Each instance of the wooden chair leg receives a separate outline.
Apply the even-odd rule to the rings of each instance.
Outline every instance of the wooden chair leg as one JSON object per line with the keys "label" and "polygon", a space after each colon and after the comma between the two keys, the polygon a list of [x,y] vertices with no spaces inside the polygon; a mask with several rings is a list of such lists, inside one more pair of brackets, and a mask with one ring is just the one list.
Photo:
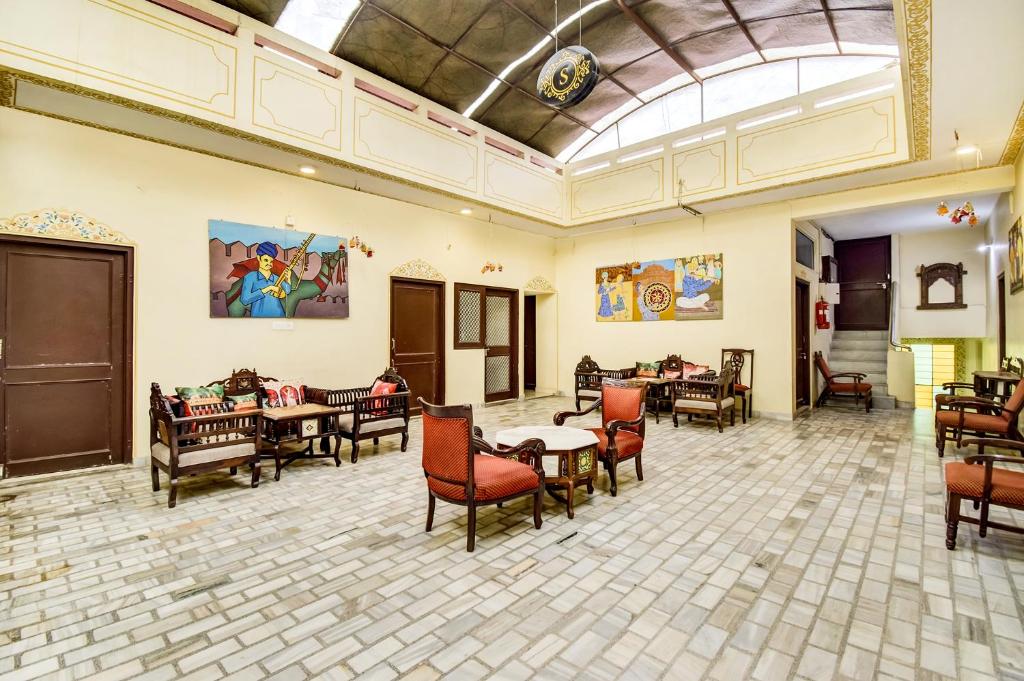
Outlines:
{"label": "wooden chair leg", "polygon": [[152,488],[154,492],[160,491],[159,474],[159,470],[157,466],[151,465]]}
{"label": "wooden chair leg", "polygon": [[171,478],[169,485],[168,508],[174,508],[176,505],[177,494],[178,488],[178,478]]}
{"label": "wooden chair leg", "polygon": [[252,467],[251,476],[251,488],[257,488],[259,485],[261,474],[261,463],[259,458],[257,457]]}
{"label": "wooden chair leg", "polygon": [[635,463],[636,473],[638,481],[643,481],[643,474],[641,458],[641,454],[638,453],[635,457]]}
{"label": "wooden chair leg", "polygon": [[[730,411],[730,426],[734,426],[735,424],[735,409],[734,409]],[[744,421],[745,423],[745,418]]]}
{"label": "wooden chair leg", "polygon": [[979,536],[983,538],[987,536],[989,509],[989,500],[986,498],[981,500],[981,508],[979,520]]}
{"label": "wooden chair leg", "polygon": [[426,523],[426,527],[425,531],[429,533],[432,529],[432,526],[434,517],[435,505],[435,498],[432,494],[428,492],[428,511]]}
{"label": "wooden chair leg", "polygon": [[949,550],[954,550],[956,546],[956,538],[958,527],[961,496],[953,493],[948,493],[946,516],[947,527],[946,530],[946,548]]}
{"label": "wooden chair leg", "polygon": [[741,422],[746,425],[747,419],[747,412],[748,398],[745,393],[741,401]]}
{"label": "wooden chair leg", "polygon": [[752,418],[753,414],[753,398],[752,394],[748,394],[750,395],[745,396],[745,401],[748,401],[748,418]]}
{"label": "wooden chair leg", "polygon": [[614,457],[610,457],[607,465],[610,482],[610,492],[613,497],[617,496],[617,480],[616,469],[617,463]]}
{"label": "wooden chair leg", "polygon": [[352,446],[351,457],[351,463],[357,463],[359,450],[359,444],[358,440],[353,440]]}
{"label": "wooden chair leg", "polygon": [[576,410],[577,412],[581,410],[581,405],[579,397],[577,397],[575,401]]}
{"label": "wooden chair leg", "polygon": [[940,423],[937,430],[936,446],[939,458],[944,458],[944,449],[946,441],[946,427]]}
{"label": "wooden chair leg", "polygon": [[402,435],[401,443],[401,447],[400,452],[406,452],[408,447],[409,437],[408,431],[404,431]]}
{"label": "wooden chair leg", "polygon": [[374,437],[373,440],[373,444],[374,446],[378,446],[379,444],[379,437]]}
{"label": "wooden chair leg", "polygon": [[678,417],[678,413],[673,410],[672,418],[673,422],[673,426],[677,429],[679,424]]}
{"label": "wooden chair leg", "polygon": [[543,500],[544,486],[542,482],[534,496],[533,509],[533,516],[535,528],[539,530],[542,526],[542,519],[541,515]]}
{"label": "wooden chair leg", "polygon": [[469,552],[473,552],[475,548],[476,515],[476,507],[471,501],[468,505],[467,550]]}

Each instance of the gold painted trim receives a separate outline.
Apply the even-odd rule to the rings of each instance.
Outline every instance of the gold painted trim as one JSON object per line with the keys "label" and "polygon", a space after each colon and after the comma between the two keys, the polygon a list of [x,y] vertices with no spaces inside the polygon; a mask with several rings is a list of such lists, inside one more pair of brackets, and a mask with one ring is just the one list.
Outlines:
{"label": "gold painted trim", "polygon": [[41,238],[81,242],[114,244],[134,247],[136,244],[122,233],[94,219],[77,212],[64,209],[45,209],[16,215],[9,218],[0,218],[0,233]]}
{"label": "gold painted trim", "polygon": [[906,59],[906,72],[909,82],[911,125],[911,159],[917,161],[927,160],[931,158],[931,148],[932,52],[931,48],[932,28],[932,0],[902,0],[903,8],[903,22],[907,50]]}
{"label": "gold painted trim", "polygon": [[[541,171],[535,171],[522,165],[514,163],[493,153],[485,151],[483,180],[484,184],[484,195],[499,201],[503,201],[520,206],[534,209],[557,218],[561,212],[561,205],[564,198],[564,192],[562,186],[550,176]],[[518,200],[507,195],[499,194],[490,180],[489,169],[492,164],[503,164],[516,170],[526,172],[533,175],[539,179],[549,182],[554,186],[559,199],[559,210],[549,210],[527,202]]]}
{"label": "gold painted trim", "polygon": [[[891,97],[884,97],[872,101],[860,103],[825,113],[811,116],[801,120],[767,127],[751,133],[736,136],[736,186],[755,183],[795,174],[848,163],[867,160],[896,153],[897,147],[895,132],[895,99]],[[746,154],[756,140],[767,135],[798,128],[856,112],[861,110],[868,110],[880,117],[886,118],[886,135],[874,143],[873,150],[826,161],[821,161],[790,168],[770,174],[740,180],[742,170],[753,176],[753,172],[740,157]],[[882,113],[875,110],[876,105],[886,101],[890,102],[890,112]],[[891,148],[878,153],[874,152],[887,138],[892,140]]]}
{"label": "gold painted trim", "polygon": [[[672,189],[674,198],[687,198],[726,188],[726,140],[720,140],[712,144],[696,147],[675,153],[671,156],[673,169]],[[716,173],[706,187],[696,188],[691,191],[683,191],[678,194],[674,193],[679,186],[680,178],[680,167],[685,158],[705,151],[709,152],[720,162]],[[717,186],[711,186],[717,177],[721,177],[721,184]],[[721,154],[717,155],[713,152],[717,147],[721,147]],[[685,189],[685,179],[683,183]]]}
{"label": "gold painted trim", "polygon": [[[163,118],[297,155],[327,165],[335,166],[456,200],[530,221],[536,224],[560,230],[569,229],[569,225],[557,223],[536,216],[497,206],[474,197],[456,193],[368,167],[244,131],[228,126],[109,93],[14,69],[5,67],[0,70],[0,77],[9,74],[16,80],[22,80],[72,94],[102,101]],[[104,131],[213,157],[334,186],[353,189],[349,184],[331,182],[322,178],[283,170],[277,167],[246,160],[200,148],[102,125],[94,122],[18,106],[12,102],[11,108]],[[393,200],[391,196],[361,189],[365,193]]]}
{"label": "gold painted trim", "polygon": [[5,71],[0,71],[0,106],[5,107],[14,107],[16,96],[16,79],[13,74]]}
{"label": "gold painted trim", "polygon": [[1000,159],[1000,165],[1011,165],[1015,163],[1021,152],[1022,147],[1024,147],[1024,101],[1018,113],[1014,125],[1008,138]]}
{"label": "gold painted trim", "polygon": [[[235,46],[171,23],[166,22],[153,15],[113,2],[108,5],[95,0],[87,0],[93,4],[180,36],[210,49],[214,59],[225,67],[226,80],[224,92],[213,93],[207,100],[168,88],[162,88],[151,82],[71,60],[61,56],[15,43],[0,40],[0,44],[5,44],[24,51],[46,56],[64,63],[55,63],[28,56],[15,51],[0,48],[1,52],[47,65],[59,69],[169,100],[190,107],[233,118],[236,112],[238,51]],[[221,95],[230,97],[230,111],[204,106],[196,102],[204,102],[212,105],[214,99]],[[230,64],[223,62],[211,42],[231,52],[233,56]],[[108,74],[118,79],[103,77],[96,73]],[[131,13],[134,12],[143,17],[151,17],[152,22]],[[185,99],[172,97],[165,93],[179,95]],[[197,36],[203,40],[192,39],[187,34]],[[148,89],[130,83],[152,86]],[[74,68],[67,64],[79,66]]]}
{"label": "gold painted trim", "polygon": [[524,291],[539,293],[556,293],[557,291],[553,284],[546,278],[538,275],[530,279],[524,286]]}
{"label": "gold painted trim", "polygon": [[[354,106],[356,125],[353,148],[354,155],[372,162],[425,176],[448,185],[475,192],[479,181],[478,154],[478,147],[431,129],[415,120],[391,112],[362,97],[356,96]],[[455,179],[434,174],[428,171],[374,154],[368,142],[362,136],[362,121],[373,112],[432,135],[461,147],[467,152],[472,163],[472,173],[467,183],[460,183]],[[360,114],[355,107],[360,103],[365,104],[370,110]],[[370,155],[360,152],[359,147],[361,143]]]}
{"label": "gold painted trim", "polygon": [[390,271],[389,275],[417,279],[446,282],[446,279],[441,272],[427,261],[420,259],[415,259],[398,266]]}
{"label": "gold painted trim", "polygon": [[[253,69],[253,89],[254,105],[252,109],[252,125],[290,138],[323,146],[330,149],[340,151],[342,146],[341,119],[341,110],[343,95],[342,89],[329,87],[305,75],[254,54]],[[291,77],[314,87],[323,95],[327,104],[333,111],[332,117],[333,125],[318,138],[314,134],[280,123],[268,105],[264,103],[264,85],[278,76]],[[271,127],[256,121],[256,109],[257,105],[267,112],[273,122],[278,128]],[[257,65],[261,61],[274,70],[272,75],[260,78],[257,83]],[[324,138],[336,131],[338,132],[338,145],[328,144]],[[331,101],[328,90],[337,94],[337,103]],[[291,134],[283,130],[292,130],[295,134]]]}
{"label": "gold painted trim", "polygon": [[[571,186],[571,216],[577,216],[595,215],[611,213],[652,202],[659,202],[664,200],[664,156],[660,158],[588,177],[581,181],[574,182]],[[577,212],[577,195],[580,188],[599,180],[605,180],[612,177],[637,170],[652,170],[657,174],[658,198],[651,197],[622,204],[618,204],[612,207],[594,211],[582,212]]]}

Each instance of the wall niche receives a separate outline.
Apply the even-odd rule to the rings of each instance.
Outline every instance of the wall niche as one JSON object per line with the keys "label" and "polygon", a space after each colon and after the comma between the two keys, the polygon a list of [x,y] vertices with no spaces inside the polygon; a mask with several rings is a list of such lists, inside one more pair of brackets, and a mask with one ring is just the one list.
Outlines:
{"label": "wall niche", "polygon": [[964,309],[968,307],[963,301],[963,278],[967,273],[962,263],[937,263],[930,265],[920,265],[917,270],[917,275],[920,280],[920,303],[917,307],[918,310],[939,310]]}

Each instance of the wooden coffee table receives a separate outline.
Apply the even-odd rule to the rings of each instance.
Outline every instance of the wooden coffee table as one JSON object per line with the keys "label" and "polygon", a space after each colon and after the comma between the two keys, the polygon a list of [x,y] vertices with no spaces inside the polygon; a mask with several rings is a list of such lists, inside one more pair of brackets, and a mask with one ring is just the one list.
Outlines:
{"label": "wooden coffee table", "polygon": [[[560,426],[524,426],[501,431],[496,434],[499,456],[502,449],[513,447],[527,439],[536,438],[545,442],[545,452],[543,463],[546,490],[553,498],[566,505],[568,518],[574,518],[574,494],[576,487],[585,484],[588,494],[593,493],[598,457],[597,436],[589,430]],[[565,498],[558,494],[556,490],[565,490]]]}
{"label": "wooden coffee table", "polygon": [[[261,458],[273,458],[275,462],[275,481],[280,480],[281,470],[294,461],[303,458],[333,458],[337,467],[341,465],[339,455],[341,439],[338,427],[338,418],[343,409],[317,404],[303,404],[294,406],[268,408],[263,410],[263,420],[265,424],[263,439],[265,446],[260,453]],[[281,445],[292,442],[301,442],[308,439],[308,447],[290,455],[282,462]],[[321,439],[321,454],[315,454],[313,444],[315,439]],[[327,438],[334,437],[334,450],[332,455]]]}

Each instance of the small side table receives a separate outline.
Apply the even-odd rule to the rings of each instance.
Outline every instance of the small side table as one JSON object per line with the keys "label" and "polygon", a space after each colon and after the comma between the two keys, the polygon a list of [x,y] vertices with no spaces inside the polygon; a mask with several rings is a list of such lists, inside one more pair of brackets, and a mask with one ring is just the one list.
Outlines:
{"label": "small side table", "polygon": [[[275,481],[280,480],[281,469],[301,458],[333,458],[337,467],[341,465],[339,455],[341,439],[338,427],[338,418],[343,409],[317,404],[303,404],[292,406],[263,409],[263,420],[266,426],[263,441],[266,445],[260,453],[261,458],[273,458],[275,462]],[[281,456],[281,445],[291,442],[300,442],[308,439],[308,446],[303,450],[293,453],[283,463]],[[326,441],[328,437],[334,437],[334,452],[330,452],[329,444],[321,443],[323,454],[314,454],[313,442],[318,438]]]}
{"label": "small side table", "polygon": [[646,383],[648,386],[646,397],[648,404],[653,403],[656,424],[660,422],[660,412],[662,403],[667,403],[671,410],[671,397],[670,390],[673,379],[658,377],[635,377],[628,380]]}
{"label": "small side table", "polygon": [[1001,371],[973,371],[975,391],[979,393],[984,392],[997,395],[1007,400],[1012,393],[1016,384],[1021,380],[1021,376],[1013,372]]}
{"label": "small side table", "polygon": [[[566,506],[568,519],[574,518],[574,494],[576,487],[585,484],[589,495],[593,493],[597,467],[598,452],[597,447],[598,437],[589,430],[560,426],[523,426],[497,432],[496,439],[498,447],[496,451],[500,455],[503,448],[511,448],[527,439],[538,438],[545,442],[545,453],[543,466],[545,474],[545,486],[549,495]],[[558,494],[556,490],[565,490],[565,498]]]}

